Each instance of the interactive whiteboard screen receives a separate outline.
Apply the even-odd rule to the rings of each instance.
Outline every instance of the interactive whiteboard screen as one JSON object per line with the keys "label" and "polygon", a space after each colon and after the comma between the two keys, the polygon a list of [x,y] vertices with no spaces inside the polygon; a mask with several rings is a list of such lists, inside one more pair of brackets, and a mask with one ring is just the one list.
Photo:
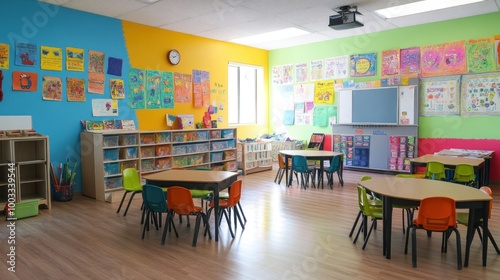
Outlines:
{"label": "interactive whiteboard screen", "polygon": [[357,123],[391,124],[398,124],[398,89],[393,87],[391,88],[381,88],[361,90],[353,90],[352,97],[352,122]]}

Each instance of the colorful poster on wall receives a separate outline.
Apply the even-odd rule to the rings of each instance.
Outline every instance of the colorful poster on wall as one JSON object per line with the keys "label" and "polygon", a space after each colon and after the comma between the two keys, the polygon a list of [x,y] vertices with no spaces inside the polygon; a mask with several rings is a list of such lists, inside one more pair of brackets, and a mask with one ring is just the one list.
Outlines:
{"label": "colorful poster on wall", "polygon": [[306,63],[302,63],[298,64],[295,64],[295,82],[297,83],[301,83],[306,82],[309,80],[308,73],[308,64]]}
{"label": "colorful poster on wall", "polygon": [[9,44],[6,44],[0,43],[0,69],[9,69],[9,61],[10,53]]}
{"label": "colorful poster on wall", "polygon": [[461,115],[470,116],[493,115],[500,115],[500,73],[483,73],[485,74],[465,75],[462,77],[461,92]]}
{"label": "colorful poster on wall", "polygon": [[293,84],[293,65],[289,64],[287,65],[283,65],[283,85],[289,85]]}
{"label": "colorful poster on wall", "polygon": [[397,75],[399,74],[400,60],[400,50],[398,49],[395,49],[391,50],[386,50],[382,51],[382,76],[392,76]]}
{"label": "colorful poster on wall", "polygon": [[84,70],[84,50],[79,48],[67,47],[66,48],[66,70],[70,71],[83,72]]}
{"label": "colorful poster on wall", "polygon": [[159,71],[153,70],[147,70],[146,73],[146,108],[161,108],[161,93],[160,88],[161,76]]}
{"label": "colorful poster on wall", "polygon": [[474,39],[468,40],[467,45],[467,67],[468,73],[473,73],[490,72],[496,69],[495,57],[494,48],[494,37],[487,37],[489,38]]}
{"label": "colorful poster on wall", "polygon": [[325,81],[319,81],[315,83],[314,96],[314,103],[317,104],[333,104],[334,102],[334,80],[327,80]]}
{"label": "colorful poster on wall", "polygon": [[311,76],[311,81],[323,80],[324,61],[322,60],[315,60],[310,62],[311,68],[310,67],[311,71],[310,78]]}
{"label": "colorful poster on wall", "polygon": [[437,116],[458,115],[460,108],[460,76],[448,76],[444,77],[438,77],[421,79],[420,96],[420,116]]}
{"label": "colorful poster on wall", "polygon": [[348,68],[349,70],[348,63],[349,57],[346,55],[342,56],[339,56],[325,59],[325,64],[324,79],[340,79],[347,78],[349,73]]}
{"label": "colorful poster on wall", "polygon": [[283,113],[283,125],[294,125],[294,110],[284,110]]}
{"label": "colorful poster on wall", "polygon": [[58,77],[43,76],[42,79],[42,100],[62,101],[62,79]]}
{"label": "colorful poster on wall", "polygon": [[40,66],[41,64],[41,69],[46,70],[62,71],[62,59],[63,55],[62,50],[61,48],[45,46],[41,46],[41,61]]}
{"label": "colorful poster on wall", "polygon": [[187,74],[178,73],[174,73],[174,90],[175,102],[178,103],[191,103],[192,101],[192,86],[191,75]]}
{"label": "colorful poster on wall", "polygon": [[350,77],[357,77],[372,76],[376,75],[377,55],[376,53],[369,53],[365,54],[350,55]]}
{"label": "colorful poster on wall", "polygon": [[130,68],[128,73],[129,87],[129,92],[128,97],[129,107],[132,109],[145,109],[145,75],[144,70],[136,68]]}
{"label": "colorful poster on wall", "polygon": [[109,99],[92,99],[92,112],[93,116],[118,116],[118,104],[117,100]]}
{"label": "colorful poster on wall", "polygon": [[161,88],[161,96],[162,108],[174,108],[174,84],[173,73],[171,72],[161,72],[162,77]]}
{"label": "colorful poster on wall", "polygon": [[91,93],[104,94],[105,78],[105,74],[101,73],[88,73],[88,92]]}
{"label": "colorful poster on wall", "polygon": [[418,47],[410,47],[412,48],[408,48],[400,49],[400,73],[403,75],[407,75],[416,74],[420,72],[420,48]]}
{"label": "colorful poster on wall", "polygon": [[314,101],[314,84],[310,83],[306,83],[308,84],[297,84],[293,85],[293,99],[295,103],[299,102]]}
{"label": "colorful poster on wall", "polygon": [[457,42],[452,42],[435,45],[425,46],[421,47],[421,71],[422,77],[428,77],[450,75],[465,74],[467,70],[466,60],[465,41],[459,41]]}
{"label": "colorful poster on wall", "polygon": [[70,101],[80,102],[84,102],[86,101],[85,90],[85,80],[80,78],[66,78],[67,92],[67,100]]}
{"label": "colorful poster on wall", "polygon": [[277,66],[273,66],[272,69],[272,84],[275,85],[279,85],[283,84],[283,66],[279,65]]}
{"label": "colorful poster on wall", "polygon": [[29,92],[37,91],[38,75],[39,74],[35,72],[17,71],[13,71],[12,76],[12,89],[18,91],[31,91]]}
{"label": "colorful poster on wall", "polygon": [[94,51],[89,49],[88,54],[88,72],[91,73],[104,73],[104,62],[105,54],[102,52]]}
{"label": "colorful poster on wall", "polygon": [[329,120],[333,115],[334,117],[334,110],[332,106],[328,106],[322,105],[324,106],[315,106],[314,109],[313,118],[312,116],[313,121],[313,125],[316,126],[325,127],[329,125]]}
{"label": "colorful poster on wall", "polygon": [[29,43],[21,42],[16,42],[15,45],[15,65],[25,66],[29,66],[32,67],[37,66],[38,62],[38,51],[37,46],[38,45]]}
{"label": "colorful poster on wall", "polygon": [[210,104],[210,73],[206,71],[197,70],[193,70],[193,89],[194,107],[208,107]]}
{"label": "colorful poster on wall", "polygon": [[121,79],[110,79],[110,90],[111,98],[114,99],[124,99],[125,97],[124,81]]}

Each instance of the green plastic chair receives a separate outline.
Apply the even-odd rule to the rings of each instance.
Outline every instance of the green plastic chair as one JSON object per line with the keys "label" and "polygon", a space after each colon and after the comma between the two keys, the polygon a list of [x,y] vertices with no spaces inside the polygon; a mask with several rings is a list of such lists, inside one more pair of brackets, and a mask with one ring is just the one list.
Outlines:
{"label": "green plastic chair", "polygon": [[[375,228],[377,220],[382,220],[383,216],[383,211],[382,207],[376,207],[372,206],[369,200],[366,189],[358,184],[358,202],[360,206],[363,210],[363,218],[362,225],[367,225],[368,222],[368,218],[370,218],[372,222],[370,228],[365,237],[364,242],[362,248],[364,250],[366,246],[372,231]],[[357,234],[353,242],[355,244],[357,240],[361,231],[365,227],[361,226],[358,230]]]}
{"label": "green plastic chair", "polygon": [[425,178],[435,180],[445,180],[446,178],[444,164],[440,162],[430,161],[432,162],[428,162],[426,167]]}
{"label": "green plastic chair", "polygon": [[139,176],[138,171],[134,168],[125,168],[122,173],[122,186],[125,191],[123,195],[116,214],[120,212],[122,205],[128,193],[132,193],[132,194],[127,205],[123,216],[126,216],[130,205],[136,193],[142,193],[143,189]]}
{"label": "green plastic chair", "polygon": [[[406,212],[406,220],[408,221],[408,225],[410,225],[412,221],[415,209],[418,209],[418,207],[407,206],[397,205],[393,205],[393,208],[397,208],[402,209],[402,216],[403,234],[407,233],[406,232],[405,214]],[[413,175],[411,174],[396,174],[397,179],[398,178],[417,178]]]}
{"label": "green plastic chair", "polygon": [[475,186],[475,175],[474,168],[472,165],[464,164],[458,164],[455,169],[454,174],[452,181],[453,182],[470,186]]}
{"label": "green plastic chair", "polygon": [[[352,237],[354,231],[359,221],[359,219],[363,217],[363,205],[362,205],[360,200],[358,198],[358,202],[359,210],[356,218],[349,234],[349,237]],[[382,208],[382,201],[374,196],[372,193],[372,197],[367,200],[370,205],[374,207],[378,207]],[[363,176],[359,181],[363,181],[371,179],[371,176]],[[360,227],[360,229],[364,227],[363,223]],[[354,241],[352,242],[354,243],[358,240]]]}

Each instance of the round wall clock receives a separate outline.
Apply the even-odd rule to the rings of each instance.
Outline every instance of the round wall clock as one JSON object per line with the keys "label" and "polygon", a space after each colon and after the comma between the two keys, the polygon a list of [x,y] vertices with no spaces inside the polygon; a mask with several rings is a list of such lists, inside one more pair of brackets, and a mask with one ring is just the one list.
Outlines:
{"label": "round wall clock", "polygon": [[175,65],[179,64],[180,62],[180,54],[177,50],[173,49],[168,52],[167,58],[170,64]]}

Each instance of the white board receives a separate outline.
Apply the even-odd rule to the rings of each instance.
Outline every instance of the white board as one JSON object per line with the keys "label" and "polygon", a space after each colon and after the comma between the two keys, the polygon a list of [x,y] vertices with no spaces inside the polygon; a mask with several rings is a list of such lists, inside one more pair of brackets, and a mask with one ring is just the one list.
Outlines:
{"label": "white board", "polygon": [[338,123],[341,124],[351,124],[352,122],[352,90],[341,90],[343,91],[339,91],[338,98],[339,98],[338,105]]}
{"label": "white board", "polygon": [[30,116],[0,116],[0,130],[23,130],[32,129],[32,117]]}

